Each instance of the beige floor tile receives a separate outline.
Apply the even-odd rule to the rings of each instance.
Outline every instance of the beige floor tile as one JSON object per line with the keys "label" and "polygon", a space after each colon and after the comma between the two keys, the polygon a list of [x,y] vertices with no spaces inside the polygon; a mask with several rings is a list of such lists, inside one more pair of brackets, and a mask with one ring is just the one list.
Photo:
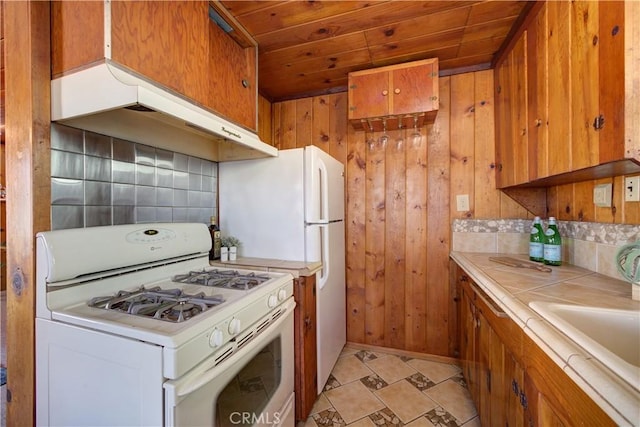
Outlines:
{"label": "beige floor tile", "polygon": [[471,400],[468,390],[453,380],[448,380],[423,392],[426,395],[441,406],[445,410],[456,418],[460,423],[464,423],[470,420],[477,415],[476,409]]}
{"label": "beige floor tile", "polygon": [[342,350],[340,354],[340,357],[354,354],[358,352],[359,350],[359,349],[346,345]]}
{"label": "beige floor tile", "polygon": [[429,379],[436,383],[439,383],[457,374],[461,371],[459,367],[455,365],[435,362],[419,359],[412,359],[406,362]]}
{"label": "beige floor tile", "polygon": [[406,425],[405,427],[436,427],[431,421],[424,417],[421,417],[417,419]]}
{"label": "beige floor tile", "polygon": [[383,357],[370,360],[365,364],[380,376],[385,381],[389,384],[393,383],[412,375],[416,373],[416,369],[413,368],[396,356],[391,355]]}
{"label": "beige floor tile", "polygon": [[384,404],[359,381],[356,381],[325,392],[327,398],[336,409],[347,424],[360,419],[374,412],[384,408]]}
{"label": "beige floor tile", "polygon": [[387,407],[401,419],[403,423],[407,423],[426,413],[437,406],[434,401],[422,393],[407,381],[399,381],[375,392],[375,395],[383,401]]}
{"label": "beige floor tile", "polygon": [[366,417],[348,425],[348,427],[376,427],[369,417]]}
{"label": "beige floor tile", "polygon": [[310,412],[310,414],[314,414],[320,412],[329,408],[332,406],[331,404],[323,393],[321,393],[314,404]]}
{"label": "beige floor tile", "polygon": [[475,417],[466,423],[464,423],[463,427],[482,427],[478,416]]}
{"label": "beige floor tile", "polygon": [[[311,417],[309,417],[304,424],[304,427],[318,427],[313,418]],[[300,425],[299,423],[298,425]]]}
{"label": "beige floor tile", "polygon": [[346,384],[372,374],[371,370],[354,355],[350,355],[348,356],[340,357],[333,369],[332,374],[340,384]]}

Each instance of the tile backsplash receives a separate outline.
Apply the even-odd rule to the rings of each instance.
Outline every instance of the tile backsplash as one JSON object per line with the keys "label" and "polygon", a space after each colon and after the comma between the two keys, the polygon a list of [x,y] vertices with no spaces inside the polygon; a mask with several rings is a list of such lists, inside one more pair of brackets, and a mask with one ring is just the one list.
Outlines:
{"label": "tile backsplash", "polygon": [[[558,221],[559,230],[563,240],[563,262],[579,266],[614,278],[623,279],[617,271],[615,263],[615,256],[619,248],[626,244],[640,241],[640,225],[595,223],[591,222]],[[520,219],[476,220],[454,219],[452,226],[452,251],[527,254],[528,250],[529,237],[532,221]],[[546,220],[542,223],[546,228]]]}
{"label": "tile backsplash", "polygon": [[51,130],[51,219],[52,229],[59,229],[135,223],[164,222],[199,222],[208,224],[211,216],[217,214],[217,189],[218,163],[199,158],[73,128],[53,123]]}

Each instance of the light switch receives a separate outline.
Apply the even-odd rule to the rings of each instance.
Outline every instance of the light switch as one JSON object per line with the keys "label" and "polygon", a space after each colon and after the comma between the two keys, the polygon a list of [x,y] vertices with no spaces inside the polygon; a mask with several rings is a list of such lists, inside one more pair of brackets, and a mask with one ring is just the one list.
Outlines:
{"label": "light switch", "polygon": [[470,207],[469,206],[469,197],[468,193],[463,195],[457,195],[456,197],[456,201],[457,211],[469,211]]}

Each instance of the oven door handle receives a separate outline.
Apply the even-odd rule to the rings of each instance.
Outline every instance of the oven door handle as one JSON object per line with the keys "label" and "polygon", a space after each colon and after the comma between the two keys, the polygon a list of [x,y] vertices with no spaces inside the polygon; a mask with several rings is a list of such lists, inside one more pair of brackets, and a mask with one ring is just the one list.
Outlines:
{"label": "oven door handle", "polygon": [[[218,365],[211,368],[204,368],[203,370],[196,368],[194,372],[189,377],[184,384],[176,385],[176,394],[178,398],[182,398],[204,386],[215,378],[223,371],[227,369],[228,365],[235,363],[239,359],[243,357],[246,353],[251,351],[263,343],[256,337],[230,357]],[[290,300],[282,305],[285,311],[265,330],[261,334],[265,333],[274,328],[278,328],[281,324],[285,322],[294,309],[296,304],[292,297]]]}

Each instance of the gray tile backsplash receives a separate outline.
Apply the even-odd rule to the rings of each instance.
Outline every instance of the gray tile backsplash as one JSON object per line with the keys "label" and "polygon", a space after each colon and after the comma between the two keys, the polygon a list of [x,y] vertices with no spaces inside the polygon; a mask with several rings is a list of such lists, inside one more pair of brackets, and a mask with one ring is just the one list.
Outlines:
{"label": "gray tile backsplash", "polygon": [[54,123],[52,127],[51,144],[52,179],[51,184],[52,196],[51,209],[52,229],[60,229],[122,224],[154,222],[197,222],[208,223],[210,216],[217,215],[217,163],[211,161],[127,141],[69,127]]}

